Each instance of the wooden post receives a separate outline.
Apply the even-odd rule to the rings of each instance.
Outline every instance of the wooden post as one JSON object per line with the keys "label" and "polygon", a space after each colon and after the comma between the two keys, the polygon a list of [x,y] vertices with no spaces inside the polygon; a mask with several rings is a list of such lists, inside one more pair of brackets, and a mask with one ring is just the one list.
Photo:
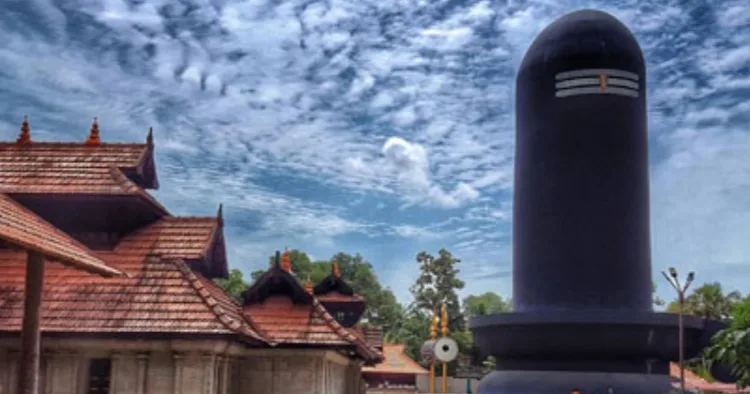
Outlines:
{"label": "wooden post", "polygon": [[27,251],[27,257],[24,296],[24,307],[21,337],[21,348],[20,365],[18,371],[18,394],[39,394],[40,342],[40,328],[42,293],[44,273],[44,257],[37,252]]}

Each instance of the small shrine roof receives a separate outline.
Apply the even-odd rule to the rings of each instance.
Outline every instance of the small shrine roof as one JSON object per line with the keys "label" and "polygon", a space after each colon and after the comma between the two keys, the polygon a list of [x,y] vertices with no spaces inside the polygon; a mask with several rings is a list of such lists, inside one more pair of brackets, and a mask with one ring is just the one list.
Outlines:
{"label": "small shrine roof", "polygon": [[384,362],[373,366],[363,367],[362,372],[365,374],[410,374],[415,375],[428,373],[428,371],[405,353],[405,345],[401,344],[384,344],[383,349]]}
{"label": "small shrine roof", "polygon": [[355,293],[349,284],[341,278],[338,265],[334,262],[331,266],[332,267],[331,274],[323,279],[313,287],[313,294],[322,302],[340,303],[349,302],[365,303],[364,297]]}
{"label": "small shrine roof", "polygon": [[381,357],[379,351],[368,344],[365,339],[355,334],[337,322],[316,297],[306,290],[290,272],[291,267],[288,263],[288,255],[286,251],[283,259],[278,252],[276,261],[243,295],[245,316],[252,326],[258,330],[262,336],[275,345],[288,345],[299,344],[337,346],[353,346],[363,359],[374,362],[380,361]]}

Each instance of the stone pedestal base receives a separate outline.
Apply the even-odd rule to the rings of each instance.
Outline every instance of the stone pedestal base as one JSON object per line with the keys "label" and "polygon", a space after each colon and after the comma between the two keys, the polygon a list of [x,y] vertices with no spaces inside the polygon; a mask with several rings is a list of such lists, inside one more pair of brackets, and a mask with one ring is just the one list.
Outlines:
{"label": "stone pedestal base", "polygon": [[544,371],[494,371],[483,378],[479,383],[477,394],[569,394],[574,389],[579,389],[582,393],[621,394],[667,394],[672,390],[669,375],[656,375],[621,373],[578,372]]}

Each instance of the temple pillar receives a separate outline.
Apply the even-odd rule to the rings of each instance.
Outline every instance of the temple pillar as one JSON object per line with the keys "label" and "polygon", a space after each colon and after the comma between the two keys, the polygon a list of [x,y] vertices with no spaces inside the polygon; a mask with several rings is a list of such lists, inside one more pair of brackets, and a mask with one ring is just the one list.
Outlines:
{"label": "temple pillar", "polygon": [[220,389],[219,394],[229,394],[230,377],[232,365],[231,360],[229,356],[225,356],[220,358],[220,371],[219,375],[220,383]]}
{"label": "temple pillar", "polygon": [[173,394],[182,394],[182,376],[184,364],[184,356],[179,353],[173,353],[173,369],[174,367],[173,374],[174,383],[173,386]]}
{"label": "temple pillar", "polygon": [[113,394],[119,394],[120,385],[118,383],[120,379],[119,379],[123,365],[123,354],[115,352],[111,356],[111,362],[110,385],[110,389]]}
{"label": "temple pillar", "polygon": [[202,362],[204,374],[203,375],[203,381],[202,394],[214,394],[215,392],[214,385],[216,384],[215,380],[216,374],[216,355],[212,354],[206,354],[202,356]]}
{"label": "temple pillar", "polygon": [[149,355],[148,353],[139,353],[136,357],[137,370],[136,383],[136,394],[146,394],[146,384]]}
{"label": "temple pillar", "polygon": [[24,296],[24,307],[21,336],[21,359],[18,371],[18,394],[39,394],[40,360],[40,331],[42,292],[44,273],[44,257],[37,252],[27,251],[27,255]]}

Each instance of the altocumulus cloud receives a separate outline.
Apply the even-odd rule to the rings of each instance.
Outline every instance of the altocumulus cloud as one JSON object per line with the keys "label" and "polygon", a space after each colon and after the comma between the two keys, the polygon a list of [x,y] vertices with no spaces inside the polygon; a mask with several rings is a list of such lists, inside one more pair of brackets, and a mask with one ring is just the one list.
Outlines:
{"label": "altocumulus cloud", "polygon": [[[720,280],[737,289],[750,268],[750,199],[748,100],[750,93],[750,5],[745,1],[542,1],[308,0],[269,1],[209,0],[94,1],[36,0],[0,2],[0,90],[0,122],[5,140],[13,137],[22,114],[30,114],[37,139],[65,140],[82,139],[92,116],[99,116],[105,140],[130,141],[143,139],[148,126],[154,126],[162,187],[157,196],[178,214],[213,214],[219,201],[225,204],[231,263],[246,270],[261,266],[272,249],[290,245],[323,257],[339,250],[359,252],[372,259],[384,280],[405,298],[416,251],[446,247],[464,259],[463,273],[473,291],[508,289],[512,171],[514,72],[533,36],[556,17],[577,8],[594,7],[609,11],[631,26],[643,46],[649,67],[648,83],[650,114],[654,269],[659,270],[671,265],[696,268],[700,279]],[[659,286],[662,297],[670,297],[667,286]]]}

